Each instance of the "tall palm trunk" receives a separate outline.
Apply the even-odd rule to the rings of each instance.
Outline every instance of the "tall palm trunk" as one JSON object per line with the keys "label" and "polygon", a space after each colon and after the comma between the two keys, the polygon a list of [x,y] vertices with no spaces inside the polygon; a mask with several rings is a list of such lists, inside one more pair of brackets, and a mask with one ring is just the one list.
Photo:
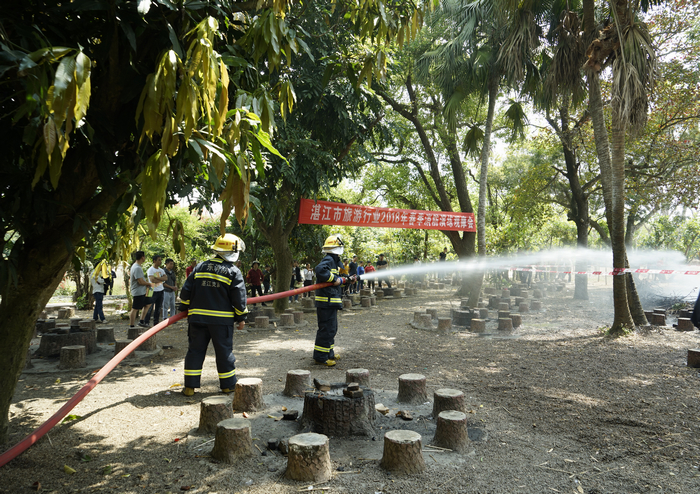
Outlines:
{"label": "tall palm trunk", "polygon": [[477,216],[477,244],[479,256],[486,256],[486,251],[485,233],[486,217],[487,189],[488,168],[490,157],[490,143],[495,112],[495,106],[498,94],[500,76],[497,74],[491,74],[488,84],[488,109],[484,132],[484,137],[481,155],[481,165],[479,187],[479,200]]}
{"label": "tall palm trunk", "polygon": [[[613,270],[625,269],[627,262],[625,240],[625,193],[624,189],[625,175],[624,165],[625,141],[625,125],[620,119],[617,112],[613,110],[612,125],[612,205],[612,214],[611,241],[613,253]],[[617,275],[613,277],[614,319],[611,329],[611,334],[619,334],[630,328],[634,327],[634,322],[629,308],[626,275]]]}

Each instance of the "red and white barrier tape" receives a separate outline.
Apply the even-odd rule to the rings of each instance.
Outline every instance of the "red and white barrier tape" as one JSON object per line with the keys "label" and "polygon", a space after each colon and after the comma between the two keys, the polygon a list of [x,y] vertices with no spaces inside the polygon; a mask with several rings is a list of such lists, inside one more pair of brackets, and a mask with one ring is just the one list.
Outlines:
{"label": "red and white barrier tape", "polygon": [[647,269],[617,268],[613,268],[612,271],[576,271],[568,270],[564,271],[560,270],[554,270],[531,268],[504,267],[499,269],[514,271],[544,273],[567,274],[594,275],[621,275],[629,273],[652,274],[669,274],[692,275],[700,275],[700,270],[669,270]]}

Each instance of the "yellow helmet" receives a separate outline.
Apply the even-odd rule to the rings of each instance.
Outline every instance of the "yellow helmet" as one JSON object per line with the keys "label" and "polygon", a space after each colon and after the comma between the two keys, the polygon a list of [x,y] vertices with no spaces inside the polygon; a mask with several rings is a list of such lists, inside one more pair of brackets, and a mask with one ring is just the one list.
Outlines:
{"label": "yellow helmet", "polygon": [[343,253],[344,249],[344,244],[340,234],[333,234],[326,239],[322,249],[326,253],[331,253],[339,255]]}
{"label": "yellow helmet", "polygon": [[225,234],[217,238],[214,245],[212,246],[212,250],[218,255],[230,262],[234,262],[237,260],[240,253],[245,251],[245,244],[238,236],[231,234]]}

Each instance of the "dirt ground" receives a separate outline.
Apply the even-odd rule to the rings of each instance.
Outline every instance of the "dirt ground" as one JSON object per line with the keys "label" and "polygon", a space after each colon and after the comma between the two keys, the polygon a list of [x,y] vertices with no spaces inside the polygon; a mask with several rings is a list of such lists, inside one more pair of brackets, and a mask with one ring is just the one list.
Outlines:
{"label": "dirt ground", "polygon": [[[238,376],[262,378],[267,410],[249,415],[257,454],[230,467],[209,458],[213,436],[197,434],[201,399],[219,392],[212,349],[204,365],[203,388],[191,399],[181,395],[183,360],[187,345],[184,321],[161,331],[158,344],[173,347],[156,354],[142,354],[114,371],[71,412],[79,418],[60,424],[32,448],[0,470],[0,493],[39,492],[198,493],[290,493],[313,489],[347,493],[563,493],[700,492],[699,398],[700,372],[686,366],[687,349],[700,347],[698,331],[687,333],[652,327],[618,339],[606,338],[601,329],[612,321],[611,284],[590,280],[590,302],[572,301],[573,285],[544,299],[542,311],[523,314],[523,326],[508,334],[495,332],[491,322],[484,336],[463,331],[447,335],[413,328],[409,323],[415,309],[436,308],[441,317],[460,304],[451,287],[401,299],[381,301],[376,309],[343,311],[335,350],[342,355],[335,369],[312,365],[311,356],[315,332],[315,314],[306,314],[308,326],[298,329],[237,333],[234,342]],[[265,451],[268,438],[287,438],[301,431],[298,423],[273,420],[283,408],[303,410],[302,399],[282,396],[285,374],[290,369],[310,369],[312,377],[341,383],[348,368],[369,368],[376,401],[392,409],[388,416],[377,417],[375,437],[329,440],[335,476],[325,484],[313,485],[284,479],[286,460],[279,452]],[[399,374],[420,373],[427,377],[428,393],[444,387],[462,390],[466,396],[471,443],[468,453],[425,452],[426,472],[408,477],[393,476],[380,468],[384,432],[393,429],[413,429],[421,434],[424,447],[431,442],[435,427],[430,404],[408,407],[395,403]],[[55,371],[55,362],[45,362],[21,378],[11,410],[12,445],[51,415],[83,385],[98,367],[94,360],[82,371]],[[408,409],[415,418],[408,423],[394,416],[398,409]],[[103,346],[97,358],[106,361],[114,348]],[[125,337],[126,323],[114,324],[119,337]],[[76,470],[66,474],[64,465]]]}

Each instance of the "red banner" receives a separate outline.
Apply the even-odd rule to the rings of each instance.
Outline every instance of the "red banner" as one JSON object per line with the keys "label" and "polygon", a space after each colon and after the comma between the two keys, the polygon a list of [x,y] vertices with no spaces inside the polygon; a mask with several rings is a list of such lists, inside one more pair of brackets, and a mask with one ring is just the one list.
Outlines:
{"label": "red banner", "polygon": [[326,201],[315,201],[307,199],[301,199],[299,218],[299,224],[318,224],[352,226],[444,230],[476,232],[476,227],[473,213],[444,212],[387,208],[345,204]]}

